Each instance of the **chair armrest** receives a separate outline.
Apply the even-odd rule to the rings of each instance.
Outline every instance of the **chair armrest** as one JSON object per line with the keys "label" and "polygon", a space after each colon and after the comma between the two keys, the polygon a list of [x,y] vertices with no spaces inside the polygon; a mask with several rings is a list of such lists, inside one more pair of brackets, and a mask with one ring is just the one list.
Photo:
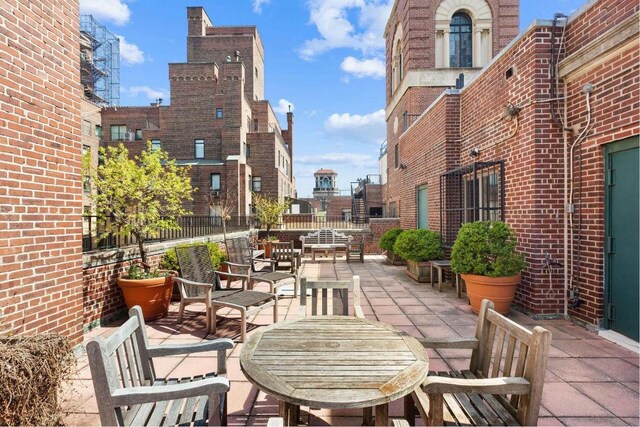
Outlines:
{"label": "chair armrest", "polygon": [[212,394],[225,393],[229,390],[229,381],[224,377],[213,377],[187,383],[153,386],[143,386],[123,388],[115,390],[112,395],[112,399],[115,406],[127,406],[146,403],[179,399],[198,396],[208,396]]}
{"label": "chair armrest", "polygon": [[240,278],[244,279],[248,279],[249,275],[245,274],[233,273],[229,272],[217,271],[218,270],[214,271],[216,274],[231,277]]}
{"label": "chair armrest", "polygon": [[355,317],[362,318],[363,318],[364,320],[365,316],[362,309],[360,305],[354,305],[354,311]]}
{"label": "chair armrest", "polygon": [[198,286],[208,288],[212,288],[213,285],[208,283],[197,282],[189,280],[179,277],[175,277],[174,279],[175,281],[194,286]]}
{"label": "chair armrest", "polygon": [[149,346],[148,351],[150,357],[159,357],[203,352],[210,351],[233,349],[233,340],[222,338],[217,339],[199,343],[191,344],[174,344],[172,345],[168,344]]}
{"label": "chair armrest", "polygon": [[428,376],[422,384],[423,391],[428,394],[459,393],[498,394],[528,394],[530,390],[530,385],[529,381],[521,377],[504,377],[473,379],[442,377],[436,376]]}
{"label": "chair armrest", "polygon": [[441,349],[476,349],[478,346],[478,340],[475,338],[456,338],[436,340],[429,339],[417,338],[420,343],[426,348]]}
{"label": "chair armrest", "polygon": [[244,264],[234,263],[227,261],[223,261],[224,264],[228,266],[236,267],[240,267],[249,268],[252,266],[249,264]]}
{"label": "chair armrest", "polygon": [[301,305],[299,306],[298,315],[300,317],[306,317],[306,313],[307,309],[306,305]]}

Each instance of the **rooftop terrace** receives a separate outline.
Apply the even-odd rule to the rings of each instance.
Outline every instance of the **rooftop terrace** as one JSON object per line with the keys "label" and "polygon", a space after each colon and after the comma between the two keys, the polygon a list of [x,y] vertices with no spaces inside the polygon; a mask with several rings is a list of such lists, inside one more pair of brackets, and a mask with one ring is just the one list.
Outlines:
{"label": "rooftop terrace", "polygon": [[[592,333],[567,320],[535,320],[512,310],[509,318],[529,328],[539,324],[551,331],[553,336],[539,420],[539,425],[639,425],[639,355]],[[441,293],[428,285],[416,283],[405,274],[404,267],[389,266],[382,256],[366,256],[364,264],[349,264],[341,260],[334,264],[324,261],[313,263],[307,260],[302,266],[302,275],[309,278],[346,279],[358,274],[361,279],[362,307],[366,317],[392,325],[412,335],[426,338],[473,337],[477,318],[464,298],[456,298],[455,289],[448,287]],[[244,344],[237,344],[228,354],[228,377],[232,386],[228,396],[229,425],[266,425],[267,419],[278,415],[278,401],[259,390],[246,379],[240,368],[239,356]],[[193,343],[212,338],[205,331],[204,305],[188,305],[185,322],[179,326],[176,322],[178,304],[174,303],[167,318],[146,324],[151,344],[172,343]],[[69,425],[99,425],[98,407],[94,394],[87,357],[79,357],[77,377],[65,389],[63,406],[68,413],[65,422]],[[206,352],[185,357],[168,357],[156,364],[157,375],[188,376],[203,373],[210,361]],[[362,425],[362,410],[333,410],[301,408],[301,419],[311,425]],[[470,363],[468,350],[428,350],[430,370],[464,369]],[[299,302],[283,289],[284,295],[279,301],[279,320],[291,320],[298,316]],[[239,324],[233,319],[219,323],[218,336],[236,338],[239,332]],[[271,310],[265,310],[252,318],[249,336],[261,326],[272,324]],[[85,335],[85,342],[97,335],[109,335],[118,325],[96,329]],[[403,406],[400,399],[389,406],[390,417],[402,417]],[[267,289],[265,284],[257,284],[257,290]],[[227,315],[221,309],[218,314]]]}

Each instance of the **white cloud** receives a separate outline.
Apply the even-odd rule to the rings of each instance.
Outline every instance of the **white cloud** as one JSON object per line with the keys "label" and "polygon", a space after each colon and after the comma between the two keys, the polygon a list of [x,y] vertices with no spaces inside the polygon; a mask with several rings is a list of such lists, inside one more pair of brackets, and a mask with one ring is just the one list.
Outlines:
{"label": "white cloud", "polygon": [[290,111],[294,111],[295,107],[293,103],[285,99],[280,99],[277,106],[273,106],[273,110],[277,113],[281,114],[285,114]]}
{"label": "white cloud", "polygon": [[124,25],[129,21],[131,14],[130,10],[123,0],[80,0],[80,13],[93,15],[98,21],[107,21],[117,25]]}
{"label": "white cloud", "polygon": [[366,59],[360,60],[348,55],[341,63],[341,69],[345,72],[353,75],[358,78],[370,77],[377,78],[383,78],[386,74],[385,63],[379,59]]}
{"label": "white cloud", "polygon": [[309,60],[318,55],[336,48],[349,48],[358,50],[365,54],[369,54],[384,50],[384,40],[383,36],[384,28],[392,6],[392,0],[310,0],[308,4],[310,15],[310,23],[316,26],[320,37],[305,41],[299,52],[300,56],[304,59]]}
{"label": "white cloud", "polygon": [[[334,165],[346,165],[354,168],[371,169],[377,168],[378,160],[371,155],[360,153],[338,152],[332,152],[315,155],[296,156],[296,163],[304,165],[316,165],[320,167],[330,168]],[[304,171],[309,170],[305,168]]]}
{"label": "white cloud", "polygon": [[254,13],[256,13],[260,14],[262,11],[262,7],[269,4],[271,0],[253,0],[253,9]]}
{"label": "white cloud", "polygon": [[117,35],[120,41],[120,58],[128,65],[132,65],[141,64],[145,62],[144,53],[137,45],[130,43],[125,40],[124,36]]}
{"label": "white cloud", "polygon": [[345,113],[342,114],[334,113],[325,121],[324,126],[326,133],[344,140],[349,140],[361,142],[369,144],[379,144],[386,138],[385,111],[382,109],[372,113],[364,115]]}
{"label": "white cloud", "polygon": [[121,91],[128,94],[133,97],[137,97],[141,94],[145,95],[150,100],[156,100],[157,98],[161,98],[168,99],[168,94],[166,90],[160,89],[154,89],[148,86],[132,86],[128,88],[122,86]]}

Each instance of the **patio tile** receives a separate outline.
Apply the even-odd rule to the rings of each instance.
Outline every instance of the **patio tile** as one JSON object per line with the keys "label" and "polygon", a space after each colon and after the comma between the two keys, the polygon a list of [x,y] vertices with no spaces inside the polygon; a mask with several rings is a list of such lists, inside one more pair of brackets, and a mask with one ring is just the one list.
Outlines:
{"label": "patio tile", "polygon": [[574,339],[570,340],[554,340],[554,347],[555,347],[574,357],[611,357],[610,355],[602,351],[600,348],[585,342],[582,340],[577,340]]}
{"label": "patio tile", "polygon": [[477,323],[477,319],[470,317],[460,313],[454,314],[438,314],[442,321],[451,326],[474,326],[474,329]]}
{"label": "patio tile", "polygon": [[636,357],[626,357],[622,360],[628,361],[627,362],[636,366],[640,366],[640,357],[636,356]]}
{"label": "patio tile", "polygon": [[396,315],[402,313],[402,310],[396,305],[390,306],[392,305],[388,306],[374,306],[373,310],[376,315],[387,315],[392,314]]}
{"label": "patio tile", "polygon": [[378,317],[378,321],[394,326],[413,326],[413,324],[407,316],[403,314],[380,314],[376,316]]}
{"label": "patio tile", "polygon": [[426,326],[416,325],[420,331],[421,331],[425,338],[438,339],[452,337],[456,337],[459,335],[450,327],[445,325],[443,326],[437,325],[430,326]]}
{"label": "patio tile", "polygon": [[586,426],[625,426],[627,425],[622,419],[614,417],[567,417],[562,419],[565,425]]}
{"label": "patio tile", "polygon": [[562,426],[566,425],[561,422],[561,421],[554,417],[540,417],[539,416],[537,425],[542,426]]}
{"label": "patio tile", "polygon": [[277,416],[279,411],[278,406],[278,400],[272,396],[268,395],[261,391],[258,391],[256,399],[251,411],[252,416],[260,415]]}
{"label": "patio tile", "polygon": [[407,314],[419,314],[434,315],[433,311],[427,307],[423,305],[408,305],[406,306],[399,304],[403,312]]}
{"label": "patio tile", "polygon": [[609,417],[613,415],[601,406],[567,383],[551,383],[545,385],[543,390],[542,403],[547,410],[553,415],[557,417],[576,417],[580,416],[587,417]]}
{"label": "patio tile", "polygon": [[227,394],[228,402],[228,415],[242,415],[249,416],[253,407],[258,393],[258,389],[250,383],[245,381],[230,381],[230,389]]}
{"label": "patio tile", "polygon": [[445,327],[448,326],[439,318],[441,317],[431,314],[407,314],[407,317],[412,321],[414,325],[419,326]]}
{"label": "patio tile", "polygon": [[447,304],[448,305],[436,305],[432,307],[430,307],[433,312],[438,315],[444,317],[448,315],[452,315],[456,316],[459,315],[457,308],[456,308],[451,305]]}
{"label": "patio tile", "polygon": [[607,381],[609,380],[608,376],[585,363],[579,359],[571,358],[549,358],[547,369],[565,381],[570,382],[584,382]]}
{"label": "patio tile", "polygon": [[612,356],[623,358],[629,357],[638,356],[636,353],[617,344],[609,341],[605,339],[599,337],[597,338],[584,340],[584,342],[591,344],[600,348],[607,353]]}
{"label": "patio tile", "polygon": [[623,422],[624,420],[628,425],[633,426],[639,426],[640,424],[640,418],[623,418]]}
{"label": "patio tile", "polygon": [[618,417],[638,417],[640,413],[638,405],[639,402],[637,393],[618,383],[572,383],[571,385],[589,397],[597,401],[608,410]]}
{"label": "patio tile", "polygon": [[66,414],[64,418],[65,425],[74,426],[96,426],[101,425],[100,418],[98,413],[84,412],[75,412]]}
{"label": "patio tile", "polygon": [[599,371],[603,372],[609,379],[617,381],[623,381],[630,378],[639,378],[640,372],[640,368],[629,363],[621,359],[613,358],[581,358],[581,361],[596,368]]}
{"label": "patio tile", "polygon": [[640,393],[640,383],[638,382],[622,382],[622,384],[631,390],[637,393]]}
{"label": "patio tile", "polygon": [[406,296],[404,297],[394,298],[395,302],[404,309],[405,308],[413,306],[417,306],[424,307],[424,304],[418,299],[412,296]]}
{"label": "patio tile", "polygon": [[393,306],[397,306],[395,302],[392,298],[387,297],[385,298],[367,298],[367,299],[371,305],[371,306],[375,307],[376,306],[387,306],[391,305]]}

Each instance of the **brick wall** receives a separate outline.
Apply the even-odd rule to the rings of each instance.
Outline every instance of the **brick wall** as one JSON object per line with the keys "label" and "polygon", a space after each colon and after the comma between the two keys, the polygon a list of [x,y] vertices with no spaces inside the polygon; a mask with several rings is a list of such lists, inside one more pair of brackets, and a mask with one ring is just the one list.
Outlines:
{"label": "brick wall", "polygon": [[365,253],[373,253],[378,254],[382,253],[382,249],[379,246],[379,240],[382,234],[384,234],[388,229],[401,227],[400,218],[372,218],[369,223],[369,227],[371,232],[371,238],[366,242],[365,249]]}
{"label": "brick wall", "polygon": [[[421,118],[398,139],[400,159],[407,169],[394,170],[390,167],[387,192],[389,200],[399,204],[402,227],[416,227],[416,186],[424,184],[428,185],[430,229],[440,229],[438,176],[444,171],[476,162],[503,160],[505,164],[505,219],[518,234],[519,248],[525,255],[528,266],[524,273],[516,297],[516,304],[526,311],[539,315],[554,315],[564,312],[564,273],[561,268],[543,269],[545,254],[562,263],[564,256],[564,141],[562,131],[552,118],[549,99],[552,93],[549,69],[552,37],[551,27],[535,27],[520,37],[461,92],[451,91],[440,97]],[[576,203],[574,244],[581,247],[574,266],[575,284],[579,289],[582,305],[568,312],[573,318],[594,326],[599,324],[603,314],[604,169],[602,144],[640,134],[640,114],[637,107],[640,91],[637,38],[618,43],[617,48],[592,57],[583,53],[597,51],[602,45],[598,38],[630,18],[637,27],[638,3],[633,1],[602,0],[597,2],[569,21],[566,32],[566,52],[560,68],[571,68],[565,61],[584,62],[564,77],[568,97],[566,126],[574,129],[568,133],[569,142],[581,133],[587,121],[586,95],[581,91],[586,82],[595,85],[591,96],[592,128],[584,142],[577,147],[574,165],[576,171],[581,169],[582,177],[576,175],[575,184],[581,183],[580,203]],[[520,113],[511,120],[501,119],[506,104],[518,105]],[[393,165],[394,145],[389,145],[389,164]],[[479,156],[471,157],[469,153],[473,147],[480,150]],[[562,29],[558,27],[554,43],[559,43]],[[556,110],[562,116],[563,109],[561,104]],[[607,40],[615,39],[608,33]]]}
{"label": "brick wall", "polygon": [[82,339],[82,306],[81,245],[82,223],[81,135],[78,2],[73,0],[47,1],[25,1],[3,0],[0,12],[0,180],[0,314],[1,334],[16,333],[59,332],[69,337],[75,345]]}

